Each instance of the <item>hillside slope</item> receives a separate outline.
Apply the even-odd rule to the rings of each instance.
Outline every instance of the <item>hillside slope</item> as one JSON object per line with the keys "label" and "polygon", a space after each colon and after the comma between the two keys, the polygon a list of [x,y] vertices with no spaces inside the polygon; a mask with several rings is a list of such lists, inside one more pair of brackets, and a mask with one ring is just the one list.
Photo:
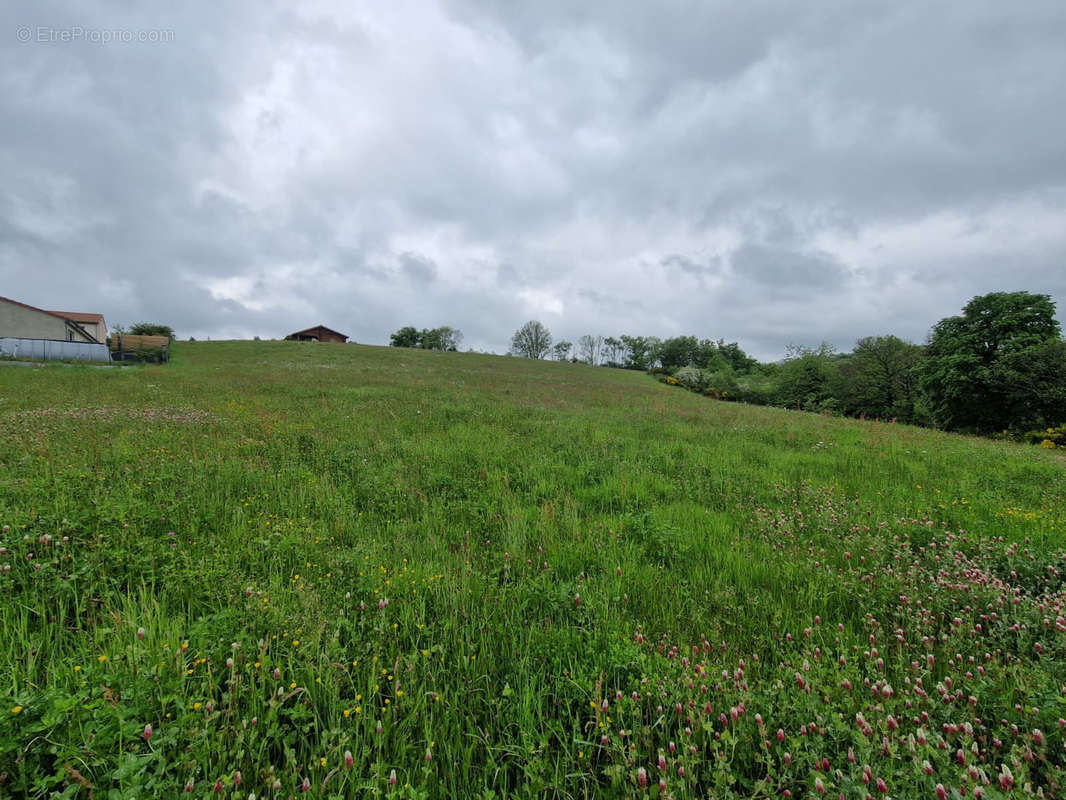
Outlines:
{"label": "hillside slope", "polygon": [[264,795],[354,796],[371,789],[404,797],[622,797],[664,782],[663,796],[771,796],[884,787],[898,797],[934,796],[936,783],[962,792],[987,782],[986,795],[1027,782],[1061,792],[1066,649],[1061,545],[1066,519],[1066,471],[1056,453],[912,428],[716,402],[659,384],[644,374],[492,356],[304,343],[178,343],[169,366],[113,370],[62,367],[6,370],[0,376],[1,672],[7,709],[0,718],[0,793],[46,796],[54,790],[163,796],[212,791]]}

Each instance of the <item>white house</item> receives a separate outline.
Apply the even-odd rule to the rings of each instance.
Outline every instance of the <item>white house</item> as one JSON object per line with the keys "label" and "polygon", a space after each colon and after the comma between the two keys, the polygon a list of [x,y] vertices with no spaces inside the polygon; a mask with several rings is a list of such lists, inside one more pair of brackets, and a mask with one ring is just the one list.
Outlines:
{"label": "white house", "polygon": [[91,343],[104,343],[105,339],[97,339],[95,333],[97,329],[94,325],[92,332],[80,323],[59,313],[41,309],[4,297],[0,296],[0,338],[39,339]]}

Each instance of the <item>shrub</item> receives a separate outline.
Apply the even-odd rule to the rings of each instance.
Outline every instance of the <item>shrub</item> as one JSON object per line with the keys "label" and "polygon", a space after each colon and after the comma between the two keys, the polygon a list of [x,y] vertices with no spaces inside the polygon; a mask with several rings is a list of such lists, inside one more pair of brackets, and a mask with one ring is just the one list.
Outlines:
{"label": "shrub", "polygon": [[707,384],[706,379],[703,373],[699,368],[689,366],[680,368],[674,373],[674,378],[682,385],[690,390],[699,392],[703,390]]}

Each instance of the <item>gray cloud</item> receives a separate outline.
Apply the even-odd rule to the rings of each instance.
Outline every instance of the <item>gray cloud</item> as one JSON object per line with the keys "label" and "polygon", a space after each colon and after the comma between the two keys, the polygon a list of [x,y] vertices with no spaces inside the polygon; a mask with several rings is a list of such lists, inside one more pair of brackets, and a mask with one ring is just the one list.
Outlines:
{"label": "gray cloud", "polygon": [[[155,318],[196,337],[275,336],[321,322],[377,344],[402,324],[459,326],[473,348],[504,351],[515,327],[534,317],[571,341],[583,333],[693,334],[737,341],[762,358],[779,358],[788,342],[850,346],[859,336],[891,332],[916,340],[978,292],[1025,289],[1066,301],[1066,116],[1059,101],[1066,74],[1066,10],[1055,0],[1011,6],[992,0],[957,5],[911,2],[722,2],[501,4],[468,0],[391,4],[370,9],[324,0],[297,10],[281,3],[188,4],[172,9],[65,3],[8,4],[0,14],[0,170],[0,278],[6,293],[37,305],[102,311],[111,323]],[[36,41],[38,29],[61,31],[170,31],[167,42]],[[31,26],[33,41],[18,41],[20,26]]]}

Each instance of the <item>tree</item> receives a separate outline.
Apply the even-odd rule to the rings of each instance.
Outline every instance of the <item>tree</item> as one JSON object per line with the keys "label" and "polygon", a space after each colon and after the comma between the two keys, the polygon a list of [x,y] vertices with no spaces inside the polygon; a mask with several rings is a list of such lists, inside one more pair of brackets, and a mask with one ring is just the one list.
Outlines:
{"label": "tree", "polygon": [[423,329],[418,336],[418,345],[421,349],[444,351],[457,351],[463,337],[462,332],[449,326],[444,326],[434,329]]}
{"label": "tree", "polygon": [[997,293],[975,297],[964,307],[962,315],[943,319],[934,326],[920,373],[920,386],[936,424],[945,428],[985,433],[997,430],[1060,423],[1066,411],[1062,398],[1062,366],[1066,361],[1053,301],[1046,295],[1025,292]]}
{"label": "tree", "polygon": [[774,398],[776,404],[784,407],[815,411],[831,410],[834,406],[833,386],[837,368],[834,358],[834,348],[824,341],[817,349],[793,345],[788,346],[788,354],[777,375]]}
{"label": "tree", "polygon": [[444,326],[432,329],[424,329],[420,331],[412,326],[406,326],[390,335],[390,346],[414,348],[443,351],[457,351],[463,339],[462,332],[449,326]]}
{"label": "tree", "polygon": [[408,347],[412,348],[419,346],[420,335],[418,330],[412,326],[405,326],[390,335],[390,346],[395,347]]}
{"label": "tree", "polygon": [[541,322],[531,320],[516,331],[512,338],[512,351],[521,356],[536,359],[542,359],[548,352],[552,343],[552,337],[548,329]]}
{"label": "tree", "polygon": [[891,335],[875,337],[866,337],[859,340],[850,358],[840,364],[839,385],[835,392],[845,413],[908,422],[916,422],[916,402],[918,398],[917,369],[922,355],[922,348]]}
{"label": "tree", "polygon": [[172,339],[174,338],[174,331],[170,326],[156,323],[138,322],[130,326],[129,330],[124,332],[134,335],[159,335],[166,336]]}
{"label": "tree", "polygon": [[657,357],[664,369],[671,370],[686,366],[699,366],[702,359],[702,350],[699,340],[693,336],[679,336],[662,341],[656,351]]}
{"label": "tree", "polygon": [[650,337],[622,335],[621,340],[626,352],[623,366],[628,369],[648,370],[656,363],[656,353],[660,343],[658,337]]}
{"label": "tree", "polygon": [[747,355],[739,346],[737,342],[725,343],[723,339],[719,339],[716,344],[717,352],[730,366],[735,373],[739,375],[750,373],[758,364],[757,360]]}
{"label": "tree", "polygon": [[578,344],[578,349],[579,359],[589,365],[596,366],[600,363],[604,339],[599,335],[586,335],[580,337]]}
{"label": "tree", "polygon": [[616,367],[621,366],[621,358],[625,351],[625,346],[621,340],[612,336],[609,336],[603,339],[604,356],[606,365]]}
{"label": "tree", "polygon": [[573,345],[572,343],[566,340],[561,340],[554,345],[552,349],[553,358],[557,361],[563,362],[569,359],[569,355]]}

